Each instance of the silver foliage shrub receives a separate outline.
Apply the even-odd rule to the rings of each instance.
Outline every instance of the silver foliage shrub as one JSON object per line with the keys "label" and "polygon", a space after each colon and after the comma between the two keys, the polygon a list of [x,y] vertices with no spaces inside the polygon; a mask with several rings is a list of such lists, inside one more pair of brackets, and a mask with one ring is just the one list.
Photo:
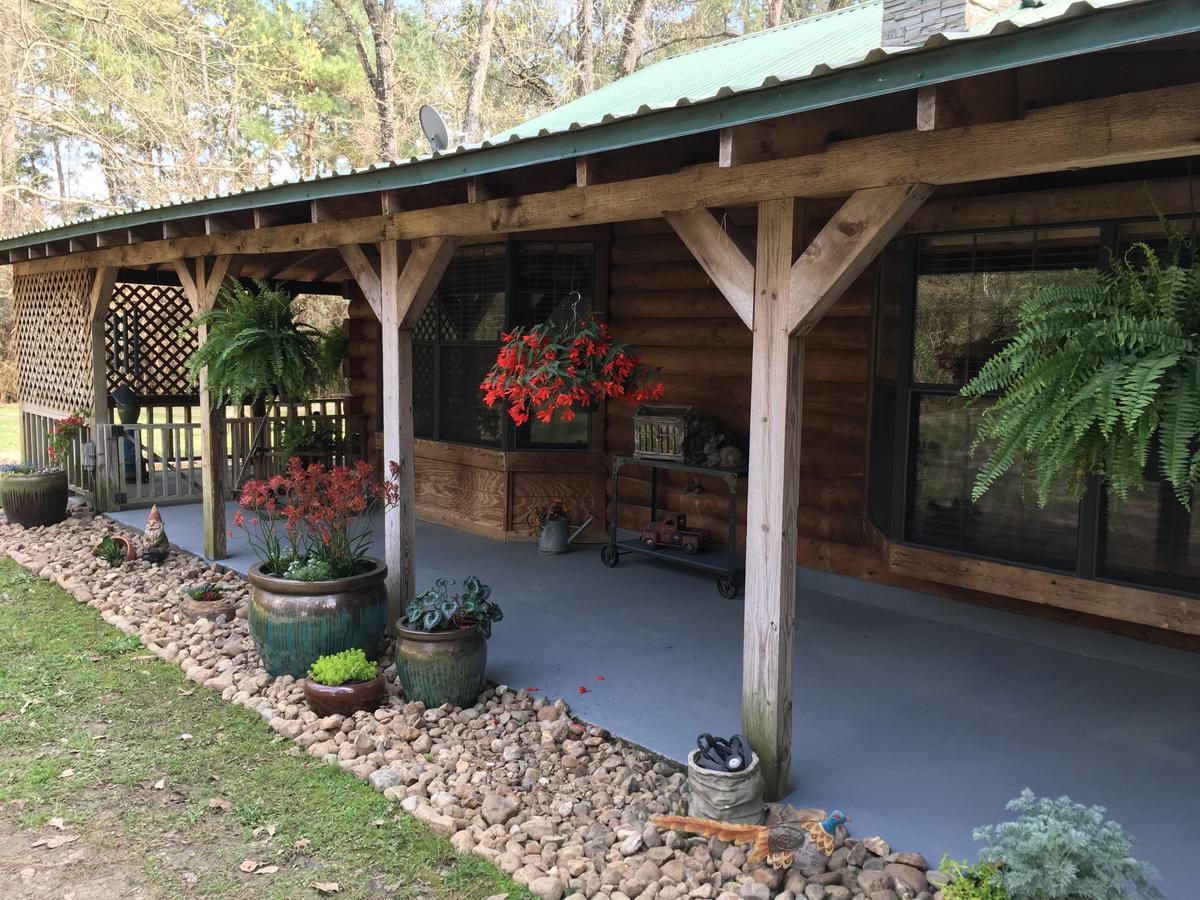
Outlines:
{"label": "silver foliage shrub", "polygon": [[1066,795],[1057,799],[1037,798],[1028,787],[1005,807],[1019,816],[1015,820],[976,829],[972,837],[989,845],[980,854],[981,860],[996,865],[1011,900],[1120,900],[1130,896],[1131,887],[1143,897],[1162,897],[1151,882],[1159,876],[1153,867],[1131,856],[1135,842],[1117,822],[1104,820],[1105,808],[1074,803]]}

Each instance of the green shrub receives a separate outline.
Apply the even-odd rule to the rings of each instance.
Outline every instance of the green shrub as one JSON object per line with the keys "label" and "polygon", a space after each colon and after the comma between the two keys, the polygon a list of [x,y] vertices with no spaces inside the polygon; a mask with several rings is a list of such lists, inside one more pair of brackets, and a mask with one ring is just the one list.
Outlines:
{"label": "green shrub", "polygon": [[965,861],[959,861],[943,856],[939,869],[949,878],[949,882],[942,891],[945,900],[1009,900],[1009,896],[1002,883],[997,868],[990,863],[978,862],[972,865]]}
{"label": "green shrub", "polygon": [[1027,788],[1006,807],[1019,815],[1016,820],[976,829],[973,837],[989,845],[980,853],[981,861],[995,866],[1011,900],[1120,900],[1129,896],[1130,885],[1143,897],[1162,897],[1150,882],[1158,876],[1152,866],[1131,857],[1135,841],[1124,833],[1119,823],[1104,820],[1104,807],[1075,804],[1068,798],[1038,798]]}
{"label": "green shrub", "polygon": [[428,632],[442,632],[475,626],[484,638],[490,638],[492,622],[501,620],[503,616],[500,607],[489,600],[491,588],[472,575],[464,580],[462,593],[450,594],[449,585],[454,584],[452,579],[440,578],[435,580],[434,585],[417,596],[407,608],[404,614],[410,629]]}
{"label": "green shrub", "polygon": [[360,649],[350,649],[336,654],[323,656],[317,659],[310,668],[308,676],[311,681],[328,686],[336,686],[352,682],[370,681],[377,677],[378,671],[377,663],[367,660],[364,651]]}

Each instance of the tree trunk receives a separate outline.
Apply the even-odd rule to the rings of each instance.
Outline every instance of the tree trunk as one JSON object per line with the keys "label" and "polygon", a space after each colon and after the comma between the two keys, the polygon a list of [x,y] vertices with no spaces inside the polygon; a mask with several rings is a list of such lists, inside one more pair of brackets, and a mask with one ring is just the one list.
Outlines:
{"label": "tree trunk", "polygon": [[620,64],[620,74],[627,75],[635,70],[643,52],[645,22],[649,0],[633,0],[625,19],[622,35],[622,52]]}
{"label": "tree trunk", "polygon": [[594,0],[578,0],[577,9],[577,28],[578,34],[575,57],[576,75],[575,90],[576,96],[586,95],[594,89],[592,26],[594,17]]}
{"label": "tree trunk", "polygon": [[766,14],[766,26],[769,28],[777,26],[781,24],[783,20],[783,0],[768,0]]}
{"label": "tree trunk", "polygon": [[465,117],[465,140],[469,143],[481,139],[481,116],[488,70],[490,66],[498,0],[483,0],[481,8],[477,51],[474,59],[471,73],[469,94],[467,99]]}

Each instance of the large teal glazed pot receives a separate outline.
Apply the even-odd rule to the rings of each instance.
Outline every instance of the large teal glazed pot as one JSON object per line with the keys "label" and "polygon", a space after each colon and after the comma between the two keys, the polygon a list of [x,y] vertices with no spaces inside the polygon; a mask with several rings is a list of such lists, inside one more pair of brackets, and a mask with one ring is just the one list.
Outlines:
{"label": "large teal glazed pot", "polygon": [[8,521],[26,528],[54,525],[66,518],[69,490],[67,474],[64,470],[52,470],[41,474],[9,475],[0,478],[0,502]]}
{"label": "large teal glazed pot", "polygon": [[382,648],[387,625],[386,565],[381,560],[369,559],[371,568],[355,576],[327,581],[307,582],[266,575],[260,562],[248,570],[251,592],[247,613],[251,632],[266,671],[273,676],[289,675],[299,678],[305,677],[313,662],[321,656],[357,648],[362,649],[369,659],[377,659]]}
{"label": "large teal glazed pot", "polygon": [[421,701],[428,709],[447,703],[463,708],[473,706],[484,687],[484,673],[487,657],[487,643],[475,627],[442,632],[424,632],[411,629],[406,619],[401,619],[397,624],[395,663],[398,677],[407,699]]}

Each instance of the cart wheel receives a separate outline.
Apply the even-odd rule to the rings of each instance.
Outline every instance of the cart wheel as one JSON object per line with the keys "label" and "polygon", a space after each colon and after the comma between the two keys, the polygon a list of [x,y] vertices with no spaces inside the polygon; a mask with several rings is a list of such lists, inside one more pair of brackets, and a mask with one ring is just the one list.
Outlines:
{"label": "cart wheel", "polygon": [[723,574],[717,577],[717,589],[721,596],[731,600],[737,597],[740,587],[739,583],[731,575]]}
{"label": "cart wheel", "polygon": [[619,562],[619,552],[610,544],[606,544],[601,547],[600,555],[603,565],[607,567],[616,567]]}
{"label": "cart wheel", "polygon": [[645,538],[643,542],[647,548],[653,549],[657,547],[657,543],[655,539],[651,538]]}
{"label": "cart wheel", "polygon": [[697,551],[697,545],[693,543],[684,543],[684,549],[686,553],[694,555]]}

